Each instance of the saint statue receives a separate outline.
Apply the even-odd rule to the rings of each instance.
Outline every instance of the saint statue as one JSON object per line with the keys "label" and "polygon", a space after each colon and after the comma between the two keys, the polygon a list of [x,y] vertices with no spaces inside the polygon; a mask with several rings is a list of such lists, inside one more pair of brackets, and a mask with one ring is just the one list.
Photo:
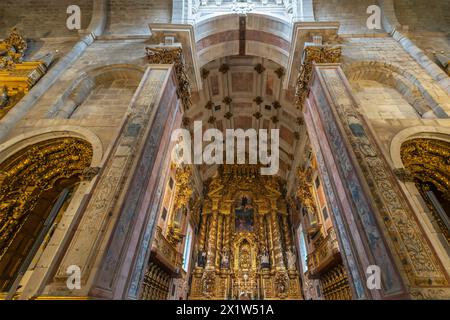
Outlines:
{"label": "saint statue", "polygon": [[296,268],[296,256],[293,249],[292,248],[288,251],[287,252],[287,260],[288,270],[295,270]]}
{"label": "saint statue", "polygon": [[197,265],[199,267],[205,267],[206,263],[206,252],[204,250],[200,250],[198,254]]}
{"label": "saint statue", "polygon": [[261,259],[261,268],[264,269],[270,268],[269,257],[268,251],[267,248],[263,248],[260,259]]}
{"label": "saint statue", "polygon": [[222,253],[221,268],[225,269],[229,268],[229,252],[227,248],[224,248]]}

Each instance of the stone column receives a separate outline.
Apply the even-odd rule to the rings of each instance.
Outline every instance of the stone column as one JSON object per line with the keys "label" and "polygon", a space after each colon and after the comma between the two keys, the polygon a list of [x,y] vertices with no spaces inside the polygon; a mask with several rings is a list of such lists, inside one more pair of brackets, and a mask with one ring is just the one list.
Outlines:
{"label": "stone column", "polygon": [[210,220],[210,225],[208,239],[208,245],[207,258],[206,269],[214,269],[215,267],[216,245],[216,241],[218,218],[218,212],[214,211]]}
{"label": "stone column", "polygon": [[[411,297],[446,298],[450,297],[450,284],[445,275],[446,273],[435,251],[423,231],[415,213],[402,191],[400,182],[393,173],[391,165],[386,159],[370,126],[363,116],[344,73],[339,64],[318,64],[313,67],[314,78],[309,85],[311,90],[303,109],[305,122],[318,165],[324,188],[332,211],[332,217],[345,265],[351,283],[354,299],[387,299],[391,297]],[[365,272],[370,265],[377,265],[381,270],[382,285],[380,290],[368,290],[366,284],[366,276]]]}

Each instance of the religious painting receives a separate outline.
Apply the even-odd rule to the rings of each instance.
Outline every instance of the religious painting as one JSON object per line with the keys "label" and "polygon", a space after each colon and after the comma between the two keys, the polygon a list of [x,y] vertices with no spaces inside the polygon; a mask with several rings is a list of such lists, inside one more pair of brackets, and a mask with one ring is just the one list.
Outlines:
{"label": "religious painting", "polygon": [[235,208],[235,230],[238,234],[238,232],[253,232],[254,220],[254,209],[252,205],[251,200],[247,196],[243,196],[238,203]]}

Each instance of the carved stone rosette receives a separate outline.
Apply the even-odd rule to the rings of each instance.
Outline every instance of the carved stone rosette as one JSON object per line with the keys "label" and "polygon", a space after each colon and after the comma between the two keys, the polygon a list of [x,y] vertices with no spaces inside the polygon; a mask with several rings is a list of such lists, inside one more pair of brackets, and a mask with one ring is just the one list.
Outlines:
{"label": "carved stone rosette", "polygon": [[15,27],[10,32],[9,36],[4,40],[0,42],[0,70],[13,68],[16,63],[21,63],[24,55],[27,48],[27,44],[25,39],[19,33]]}
{"label": "carved stone rosette", "polygon": [[92,158],[93,151],[90,144],[82,140],[74,138],[67,138],[63,139],[54,139],[38,145],[30,147],[5,161],[0,168],[2,175],[0,182],[0,260],[5,253],[26,220],[37,204],[42,194],[52,188],[58,180],[63,178],[67,179],[78,176],[82,180],[82,175],[89,166]]}

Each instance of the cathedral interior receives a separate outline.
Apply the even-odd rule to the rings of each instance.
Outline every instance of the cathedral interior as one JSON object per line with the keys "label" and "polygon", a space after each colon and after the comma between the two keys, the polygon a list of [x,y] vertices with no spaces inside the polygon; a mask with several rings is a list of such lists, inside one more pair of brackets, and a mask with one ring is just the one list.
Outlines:
{"label": "cathedral interior", "polygon": [[[0,300],[341,300],[450,299],[450,0],[0,0]],[[195,123],[201,123],[200,131],[225,133],[232,129],[268,131],[279,133],[277,174],[262,175],[262,163],[178,163],[173,156],[179,142],[171,137],[180,128],[195,136]]]}

